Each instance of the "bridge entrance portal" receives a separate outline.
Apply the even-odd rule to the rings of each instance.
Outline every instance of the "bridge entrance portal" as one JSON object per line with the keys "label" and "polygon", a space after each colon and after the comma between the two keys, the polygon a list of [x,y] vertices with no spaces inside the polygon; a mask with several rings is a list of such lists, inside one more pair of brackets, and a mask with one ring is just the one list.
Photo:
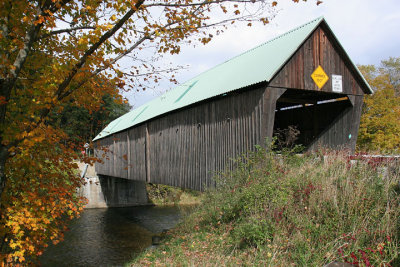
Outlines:
{"label": "bridge entrance portal", "polygon": [[[332,93],[321,92],[301,90],[288,89],[280,97],[277,101],[276,106],[273,135],[276,139],[277,150],[280,150],[285,147],[292,147],[295,145],[303,145],[307,151],[311,146],[315,146],[316,141],[329,129],[332,124],[339,119],[352,108],[352,104],[347,95]],[[338,139],[336,143],[341,144],[339,139],[343,139],[340,133],[334,134],[328,137],[335,143],[335,138]]]}

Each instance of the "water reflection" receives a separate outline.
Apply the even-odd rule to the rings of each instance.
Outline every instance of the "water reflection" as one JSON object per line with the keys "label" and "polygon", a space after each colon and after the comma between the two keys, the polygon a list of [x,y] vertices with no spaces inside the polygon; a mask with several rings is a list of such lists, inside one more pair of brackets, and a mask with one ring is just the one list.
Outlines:
{"label": "water reflection", "polygon": [[140,207],[97,209],[91,209],[85,210],[81,217],[71,223],[70,231],[65,234],[65,240],[56,246],[51,245],[46,251],[40,259],[42,266],[121,266],[125,263],[133,258],[135,254],[150,246],[151,244],[151,237],[156,233],[160,233],[165,229],[169,229],[175,226],[184,215],[191,211],[193,207],[174,207]]}

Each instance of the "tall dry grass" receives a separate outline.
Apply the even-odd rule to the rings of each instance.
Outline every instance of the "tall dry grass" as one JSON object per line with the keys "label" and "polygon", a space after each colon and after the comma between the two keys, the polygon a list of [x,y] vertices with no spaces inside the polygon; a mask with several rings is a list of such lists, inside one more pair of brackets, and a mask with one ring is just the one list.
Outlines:
{"label": "tall dry grass", "polygon": [[[173,232],[171,237],[161,249],[166,253],[153,252],[150,256],[164,264],[187,265],[195,260],[196,264],[207,266],[223,265],[234,266],[239,264],[251,266],[321,266],[333,261],[348,262],[358,266],[400,266],[399,258],[400,236],[399,222],[400,218],[400,166],[399,162],[383,162],[351,161],[345,152],[321,151],[300,156],[287,152],[279,154],[258,147],[258,151],[237,160],[237,167],[235,171],[221,174],[217,179],[217,187],[206,193],[205,199],[198,211],[193,214],[177,229]],[[173,259],[179,259],[179,263]]]}

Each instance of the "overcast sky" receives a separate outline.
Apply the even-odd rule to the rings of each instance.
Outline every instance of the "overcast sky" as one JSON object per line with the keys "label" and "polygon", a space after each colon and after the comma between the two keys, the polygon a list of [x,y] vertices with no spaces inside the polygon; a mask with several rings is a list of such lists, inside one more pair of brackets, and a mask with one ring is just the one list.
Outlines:
{"label": "overcast sky", "polygon": [[[178,76],[178,81],[183,82],[212,67],[292,29],[323,15],[333,31],[355,64],[379,64],[381,60],[391,57],[400,57],[400,0],[324,0],[322,4],[317,6],[314,0],[310,0],[306,2],[294,3],[290,0],[278,0],[279,11],[275,18],[266,26],[241,27],[231,28],[223,34],[215,37],[207,46],[200,45],[195,48],[189,47],[184,47],[179,55],[165,59],[180,65],[188,65],[187,69],[180,72]],[[167,85],[154,91],[133,92],[126,95],[133,106],[138,107],[173,86]]]}

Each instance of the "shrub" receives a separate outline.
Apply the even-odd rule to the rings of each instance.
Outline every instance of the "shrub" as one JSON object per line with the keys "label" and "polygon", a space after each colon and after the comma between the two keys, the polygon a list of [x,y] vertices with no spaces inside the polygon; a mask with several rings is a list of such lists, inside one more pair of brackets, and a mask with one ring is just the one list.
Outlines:
{"label": "shrub", "polygon": [[232,248],[256,247],[263,249],[275,248],[276,259],[280,264],[321,265],[334,260],[348,262],[356,265],[375,266],[388,265],[398,257],[399,239],[399,195],[396,191],[396,185],[399,180],[399,171],[391,172],[383,178],[381,169],[388,166],[367,164],[369,162],[357,161],[352,167],[345,152],[310,153],[300,156],[287,151],[282,154],[277,154],[259,147],[257,151],[237,160],[237,167],[235,171],[221,174],[217,179],[217,189],[209,191],[203,204],[202,225],[211,225],[217,228],[224,224],[230,224],[229,241]]}
{"label": "shrub", "polygon": [[177,229],[173,230],[165,244],[153,252],[148,252],[136,261],[138,266],[146,265],[163,266],[284,266],[323,266],[331,261],[347,262],[357,266],[399,266],[400,210],[399,188],[400,173],[399,162],[370,162],[362,160],[351,161],[346,152],[320,151],[298,155],[287,149],[283,149],[280,154],[274,153],[272,149],[259,148],[255,151],[236,160],[236,170],[222,173],[216,178],[216,187],[206,192],[203,203]]}

